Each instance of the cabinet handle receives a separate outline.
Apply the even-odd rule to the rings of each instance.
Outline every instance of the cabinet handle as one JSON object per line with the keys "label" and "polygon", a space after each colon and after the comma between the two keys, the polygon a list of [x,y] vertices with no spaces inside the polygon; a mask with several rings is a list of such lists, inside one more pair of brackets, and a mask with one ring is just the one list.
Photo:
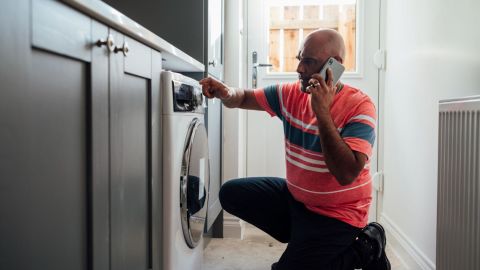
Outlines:
{"label": "cabinet handle", "polygon": [[114,48],[114,52],[116,53],[120,51],[125,55],[123,56],[127,56],[128,52],[129,52],[129,48],[127,42],[124,42],[123,46],[121,48],[117,47]]}
{"label": "cabinet handle", "polygon": [[208,61],[208,65],[210,65],[214,67],[216,66],[216,62],[217,61],[213,60],[209,62]]}
{"label": "cabinet handle", "polygon": [[115,47],[114,44],[114,40],[112,35],[110,33],[105,41],[105,39],[99,39],[96,43],[97,46],[100,47],[104,45],[106,45],[109,51],[112,52],[113,52]]}

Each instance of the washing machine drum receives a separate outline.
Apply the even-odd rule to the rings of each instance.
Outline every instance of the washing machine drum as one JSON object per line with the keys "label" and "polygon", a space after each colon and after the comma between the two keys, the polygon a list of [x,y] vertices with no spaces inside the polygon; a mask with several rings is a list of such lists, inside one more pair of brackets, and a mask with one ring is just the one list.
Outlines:
{"label": "washing machine drum", "polygon": [[180,195],[181,217],[182,227],[186,242],[190,248],[195,248],[198,244],[202,236],[205,224],[207,211],[209,176],[208,149],[208,141],[205,127],[200,120],[194,119],[190,124],[185,143],[182,165],[182,169],[180,185]]}

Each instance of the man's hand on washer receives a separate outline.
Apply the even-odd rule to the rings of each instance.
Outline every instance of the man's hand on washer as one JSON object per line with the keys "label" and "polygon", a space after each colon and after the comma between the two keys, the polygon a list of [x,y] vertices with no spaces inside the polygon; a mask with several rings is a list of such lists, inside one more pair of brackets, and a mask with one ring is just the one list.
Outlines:
{"label": "man's hand on washer", "polygon": [[219,98],[226,107],[231,108],[236,108],[258,110],[264,110],[258,103],[255,97],[253,90],[244,89],[238,88],[234,88],[230,87],[219,81],[210,77],[208,77],[203,79],[199,82],[202,86],[202,91],[204,95],[208,98]]}
{"label": "man's hand on washer", "polygon": [[208,98],[218,98],[222,100],[226,100],[233,96],[234,94],[234,90],[230,88],[226,85],[219,81],[213,78],[209,77],[203,79],[199,82],[202,86],[202,91],[204,95]]}

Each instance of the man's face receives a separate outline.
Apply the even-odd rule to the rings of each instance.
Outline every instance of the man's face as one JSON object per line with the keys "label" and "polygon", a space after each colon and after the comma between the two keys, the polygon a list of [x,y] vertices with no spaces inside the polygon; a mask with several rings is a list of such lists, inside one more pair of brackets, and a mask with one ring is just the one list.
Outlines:
{"label": "man's face", "polygon": [[309,80],[314,73],[318,73],[321,69],[328,57],[327,55],[323,55],[318,49],[318,46],[311,46],[307,40],[302,47],[297,56],[298,63],[297,70],[296,70],[299,75],[299,79],[301,83],[303,92],[306,92],[306,89],[309,84],[308,83]]}

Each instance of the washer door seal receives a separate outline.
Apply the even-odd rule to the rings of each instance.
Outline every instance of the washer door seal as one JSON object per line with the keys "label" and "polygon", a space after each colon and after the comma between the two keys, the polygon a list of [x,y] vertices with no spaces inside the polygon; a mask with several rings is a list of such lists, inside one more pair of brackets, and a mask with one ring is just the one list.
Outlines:
{"label": "washer door seal", "polygon": [[181,220],[183,232],[186,242],[190,248],[194,248],[198,245],[203,233],[206,219],[207,209],[209,180],[208,143],[207,133],[204,124],[198,118],[194,118],[190,124],[185,142],[184,152],[182,162],[180,185],[180,202]]}

